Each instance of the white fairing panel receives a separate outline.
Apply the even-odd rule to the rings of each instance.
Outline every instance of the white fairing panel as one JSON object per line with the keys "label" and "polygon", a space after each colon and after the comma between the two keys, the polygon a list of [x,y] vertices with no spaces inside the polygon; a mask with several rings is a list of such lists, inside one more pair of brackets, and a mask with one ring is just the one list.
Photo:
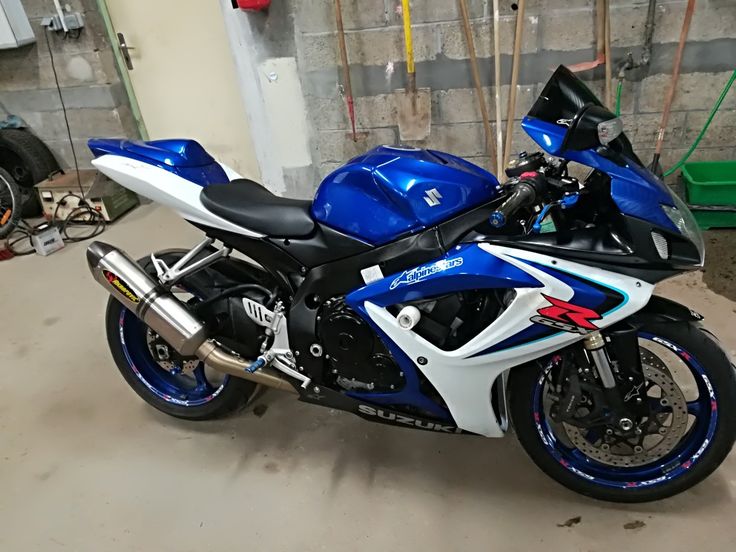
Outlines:
{"label": "white fairing panel", "polygon": [[242,175],[224,163],[219,162],[219,164],[223,170],[230,181],[244,178]]}
{"label": "white fairing panel", "polygon": [[115,155],[104,155],[92,161],[93,165],[101,172],[124,187],[153,201],[171,208],[186,220],[250,237],[262,237],[262,235],[232,223],[210,212],[201,204],[200,197],[202,187],[171,172],[137,160]]}
{"label": "white fairing panel", "polygon": [[419,368],[443,397],[457,425],[462,429],[491,437],[498,437],[504,435],[491,405],[491,388],[497,377],[506,370],[551,353],[583,338],[582,334],[561,331],[543,339],[485,354],[478,354],[533,325],[530,320],[540,309],[551,305],[542,295],[569,301],[574,295],[573,289],[561,280],[524,262],[526,260],[587,279],[617,290],[625,297],[623,304],[594,322],[597,327],[605,328],[635,313],[647,304],[653,291],[652,284],[623,275],[531,252],[483,243],[478,245],[481,249],[525,271],[542,283],[544,287],[516,289],[516,296],[504,312],[482,332],[460,348],[453,351],[443,351],[412,331],[402,330],[397,320],[388,310],[366,301],[365,307],[370,317],[410,358],[426,357],[427,363]]}

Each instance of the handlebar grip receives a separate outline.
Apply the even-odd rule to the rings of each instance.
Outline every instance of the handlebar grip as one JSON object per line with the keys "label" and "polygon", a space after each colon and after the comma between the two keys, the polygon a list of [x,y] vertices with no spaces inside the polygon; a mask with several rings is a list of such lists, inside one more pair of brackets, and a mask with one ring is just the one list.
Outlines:
{"label": "handlebar grip", "polygon": [[490,224],[496,228],[500,228],[504,226],[509,218],[520,208],[530,205],[536,199],[536,192],[533,186],[523,181],[515,185],[514,189],[510,196],[490,215],[489,220]]}

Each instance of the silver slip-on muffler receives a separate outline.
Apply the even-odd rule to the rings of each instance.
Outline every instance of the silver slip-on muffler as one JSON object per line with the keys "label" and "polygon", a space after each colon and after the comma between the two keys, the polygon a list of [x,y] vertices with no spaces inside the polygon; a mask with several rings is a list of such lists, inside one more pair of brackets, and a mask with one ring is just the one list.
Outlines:
{"label": "silver slip-on muffler", "polygon": [[250,374],[246,369],[253,363],[228,351],[212,340],[208,339],[205,324],[191,313],[185,304],[180,301],[148,275],[138,264],[124,252],[108,244],[95,241],[87,249],[87,259],[92,276],[114,297],[182,355],[195,356],[217,371],[252,381],[263,385],[296,393],[295,388],[277,374],[267,369],[262,369]]}

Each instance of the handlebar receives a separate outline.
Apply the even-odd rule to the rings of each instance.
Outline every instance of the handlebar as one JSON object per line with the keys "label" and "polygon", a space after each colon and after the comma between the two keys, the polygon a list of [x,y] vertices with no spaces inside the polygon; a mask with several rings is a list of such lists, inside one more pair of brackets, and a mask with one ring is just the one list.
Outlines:
{"label": "handlebar", "polygon": [[508,198],[490,215],[489,220],[490,224],[496,228],[500,228],[504,226],[510,217],[514,215],[520,208],[526,207],[531,205],[535,202],[537,195],[537,191],[532,181],[522,179],[513,186],[513,190]]}

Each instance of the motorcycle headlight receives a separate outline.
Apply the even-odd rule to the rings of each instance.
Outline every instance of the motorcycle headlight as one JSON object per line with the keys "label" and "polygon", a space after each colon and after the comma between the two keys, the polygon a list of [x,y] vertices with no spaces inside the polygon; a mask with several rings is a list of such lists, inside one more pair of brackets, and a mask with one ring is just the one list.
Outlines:
{"label": "motorcycle headlight", "polygon": [[675,206],[663,205],[659,206],[676,227],[683,236],[688,238],[696,247],[701,259],[701,265],[704,258],[704,243],[702,234],[692,214],[687,206],[677,195],[673,194],[672,197]]}

